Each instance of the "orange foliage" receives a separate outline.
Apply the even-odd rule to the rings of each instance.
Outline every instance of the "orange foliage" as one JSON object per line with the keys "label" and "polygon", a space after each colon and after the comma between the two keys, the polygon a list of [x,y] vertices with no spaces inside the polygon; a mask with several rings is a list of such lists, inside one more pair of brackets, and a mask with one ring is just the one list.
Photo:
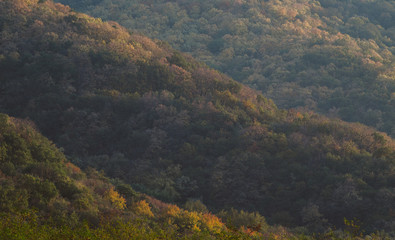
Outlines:
{"label": "orange foliage", "polygon": [[201,219],[201,224],[203,229],[206,229],[211,232],[220,233],[225,227],[224,223],[216,216],[210,213],[204,213]]}
{"label": "orange foliage", "polygon": [[[254,229],[244,227],[243,225],[240,230],[242,230],[240,231],[252,237],[257,237],[262,236],[262,234],[258,232],[253,230]],[[276,239],[278,238],[273,238]]]}
{"label": "orange foliage", "polygon": [[72,173],[73,174],[79,174],[81,173],[81,169],[73,164],[69,162],[68,163],[67,161],[66,166]]}
{"label": "orange foliage", "polygon": [[178,206],[174,205],[169,205],[167,209],[166,210],[166,215],[173,217],[175,217],[178,213],[179,215],[180,209]]}

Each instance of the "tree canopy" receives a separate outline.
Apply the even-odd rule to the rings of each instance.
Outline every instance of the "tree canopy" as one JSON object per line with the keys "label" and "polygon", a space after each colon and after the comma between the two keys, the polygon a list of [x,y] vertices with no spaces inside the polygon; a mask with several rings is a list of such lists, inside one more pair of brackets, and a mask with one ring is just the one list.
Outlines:
{"label": "tree canopy", "polygon": [[133,31],[166,41],[172,46],[191,55],[237,80],[263,92],[265,96],[274,100],[277,105],[283,108],[304,108],[352,122],[359,122],[374,127],[395,137],[394,126],[395,112],[394,108],[395,76],[394,58],[395,36],[395,2],[390,0],[354,1],[332,0],[277,0],[259,1],[207,0],[193,2],[184,0],[168,1],[155,0],[151,1],[128,0],[96,1],[58,0],[77,9],[106,20],[114,20]]}
{"label": "tree canopy", "polygon": [[[221,215],[225,218],[239,212],[238,220],[230,222],[240,227],[239,219],[254,219],[262,224],[261,214],[269,224],[275,223],[290,227],[299,227],[302,232],[324,231],[333,226],[344,227],[344,219],[360,219],[362,228],[369,233],[379,230],[394,233],[393,221],[395,172],[394,141],[385,134],[365,126],[327,118],[309,111],[281,110],[270,100],[248,87],[237,82],[187,55],[172,49],[168,44],[136,34],[132,34],[115,22],[105,22],[73,11],[68,7],[50,1],[6,0],[1,2],[0,69],[0,111],[21,118],[28,118],[35,123],[40,131],[58,145],[72,162],[84,169],[90,167],[102,170],[110,177],[120,179],[137,190],[166,201],[183,204],[191,199],[199,199],[212,211],[229,210]],[[79,193],[79,185],[70,180],[57,184],[28,172],[23,179],[27,192],[31,186],[40,189],[30,203],[25,201],[16,204],[39,206],[48,204],[61,193],[67,201],[75,201],[76,207],[97,211],[89,202],[92,195]],[[118,211],[125,206],[120,194],[132,194],[131,188],[124,186],[117,190],[108,185],[105,189],[98,190],[110,210]],[[177,216],[173,221],[182,231],[197,230],[202,213],[184,212],[176,208]],[[5,151],[22,164],[30,159],[30,155],[40,158],[43,153],[33,147],[25,157],[19,150]],[[133,209],[149,218],[151,214],[146,202],[142,200],[132,204]],[[14,144],[23,148],[24,142]],[[37,175],[47,168],[39,169]],[[257,211],[261,215],[249,214]]]}

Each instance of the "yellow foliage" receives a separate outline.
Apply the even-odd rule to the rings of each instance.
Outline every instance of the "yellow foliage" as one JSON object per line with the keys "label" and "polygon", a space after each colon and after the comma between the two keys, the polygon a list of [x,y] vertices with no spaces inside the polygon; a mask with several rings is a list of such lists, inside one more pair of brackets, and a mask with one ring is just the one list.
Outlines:
{"label": "yellow foliage", "polygon": [[255,111],[256,110],[256,106],[249,100],[245,100],[247,101],[243,101],[244,106],[247,108]]}
{"label": "yellow foliage", "polygon": [[[193,231],[197,232],[201,231],[200,226],[203,221],[202,214],[193,211],[189,211],[183,210],[178,207],[175,205],[169,205],[164,214],[168,222],[168,223],[173,224],[179,228],[179,230],[184,231]],[[208,219],[204,221],[208,222],[203,224],[206,229],[210,229],[205,225],[213,225],[214,227],[214,223],[210,224],[210,220]]]}
{"label": "yellow foliage", "polygon": [[184,230],[201,231],[199,227],[200,223],[199,224],[200,219],[201,221],[200,214],[196,212],[191,212],[183,210],[184,211],[180,211],[175,220],[176,220],[176,224],[182,229]]}
{"label": "yellow foliage", "polygon": [[110,201],[114,207],[120,210],[124,209],[126,206],[126,200],[117,192],[112,188],[105,192],[105,198],[109,200],[111,200]]}
{"label": "yellow foliage", "polygon": [[180,208],[178,206],[174,205],[169,205],[169,206],[166,210],[166,215],[173,217],[177,216],[179,213],[180,212]]}
{"label": "yellow foliage", "polygon": [[[272,231],[266,232],[262,234],[261,235],[263,239],[283,240],[295,239],[295,237],[284,228],[282,227],[277,227],[276,229],[272,229]],[[256,234],[255,236],[257,236]]]}
{"label": "yellow foliage", "polygon": [[149,217],[153,217],[154,215],[151,210],[151,208],[148,203],[144,200],[142,200],[135,203],[134,208],[134,210],[137,214]]}
{"label": "yellow foliage", "polygon": [[205,213],[201,218],[202,228],[206,229],[211,232],[218,233],[220,233],[225,227],[225,226],[218,217],[210,213]]}

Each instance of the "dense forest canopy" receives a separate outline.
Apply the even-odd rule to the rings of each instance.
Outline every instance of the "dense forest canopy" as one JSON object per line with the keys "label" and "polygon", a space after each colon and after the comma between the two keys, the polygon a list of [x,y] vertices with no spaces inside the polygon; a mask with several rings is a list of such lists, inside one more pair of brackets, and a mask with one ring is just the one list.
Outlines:
{"label": "dense forest canopy", "polygon": [[266,97],[273,99],[280,107],[287,108],[301,107],[320,112],[332,117],[339,117],[348,121],[365,123],[395,137],[395,110],[394,106],[395,90],[395,64],[394,60],[395,44],[395,2],[391,0],[354,0],[350,1],[336,0],[264,0],[207,0],[194,2],[185,0],[167,1],[116,0],[104,1],[58,0],[77,9],[106,20],[115,20],[132,31],[139,32],[151,37],[164,40],[177,49],[189,53],[201,61],[225,73],[239,81],[262,91]]}
{"label": "dense forest canopy", "polygon": [[[10,117],[4,114],[0,114],[0,238],[9,240],[18,239],[120,239],[228,239],[259,239],[263,237],[273,239],[284,236],[288,239],[298,239],[294,235],[282,228],[270,227],[262,216],[257,213],[253,213],[232,209],[228,211],[221,211],[220,218],[210,213],[199,200],[189,201],[184,205],[188,210],[182,209],[175,205],[167,204],[148,196],[136,192],[128,185],[119,180],[112,180],[93,169],[83,171],[68,161],[61,151],[51,142],[37,132],[31,122]],[[351,235],[347,232],[342,234]]]}
{"label": "dense forest canopy", "polygon": [[300,233],[323,232],[330,227],[342,228],[345,219],[358,219],[360,224],[368,233],[383,229],[392,235],[395,231],[393,213],[395,206],[395,142],[385,134],[365,126],[327,118],[308,111],[281,110],[270,100],[253,90],[175,50],[160,40],[155,41],[138,34],[132,34],[115,22],[106,22],[72,11],[69,7],[49,1],[19,0],[4,0],[0,4],[0,111],[18,117],[31,119],[40,131],[54,141],[75,164],[83,168],[92,167],[102,170],[111,177],[118,178],[132,185],[135,189],[166,201],[184,204],[189,199],[199,199],[213,211],[232,208],[259,212],[270,223],[299,228]]}

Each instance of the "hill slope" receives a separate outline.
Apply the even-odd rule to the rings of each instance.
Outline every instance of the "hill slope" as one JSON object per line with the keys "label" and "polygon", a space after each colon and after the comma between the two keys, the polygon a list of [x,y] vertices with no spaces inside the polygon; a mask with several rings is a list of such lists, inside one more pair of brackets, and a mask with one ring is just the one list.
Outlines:
{"label": "hill slope", "polygon": [[221,219],[207,211],[202,205],[192,201],[187,206],[192,211],[186,211],[174,205],[166,204],[148,196],[136,192],[129,186],[117,180],[110,180],[93,169],[89,169],[85,172],[67,161],[65,156],[49,141],[35,130],[30,122],[9,117],[4,114],[0,114],[0,239],[130,239],[196,239],[253,239],[262,237],[263,231],[265,236],[273,238],[281,234],[290,239],[294,238],[292,234],[280,229],[269,227],[262,216],[256,213],[251,213],[235,211],[221,213],[225,221],[228,217],[228,224],[232,229],[228,228]]}
{"label": "hill slope", "polygon": [[279,223],[289,226],[304,226],[311,231],[322,231],[331,225],[342,226],[344,218],[357,218],[369,232],[381,229],[394,232],[393,220],[395,172],[394,142],[387,136],[362,125],[345,123],[339,120],[331,120],[313,113],[279,110],[272,102],[252,90],[172,49],[160,41],[155,42],[141,35],[132,35],[114,22],[104,23],[97,19],[71,11],[68,7],[48,1],[7,0],[1,2],[0,97],[0,111],[19,117],[29,118],[35,122],[42,133],[64,149],[65,153],[80,167],[92,166],[103,170],[110,176],[122,179],[138,190],[167,201],[184,202],[190,198],[202,199],[212,210],[232,207],[252,211],[258,211],[272,223]]}
{"label": "hill slope", "polygon": [[90,1],[60,0],[76,9],[106,20],[114,20],[134,31],[167,41],[175,48],[191,54],[198,59],[242,82],[262,91],[266,97],[272,98],[280,107],[290,108],[303,107],[348,121],[364,123],[394,136],[394,95],[395,63],[394,59],[395,43],[395,2],[388,0],[365,1],[313,0],[291,1],[238,1],[224,0],[191,2],[183,0],[171,1],[144,1],[134,0]]}

